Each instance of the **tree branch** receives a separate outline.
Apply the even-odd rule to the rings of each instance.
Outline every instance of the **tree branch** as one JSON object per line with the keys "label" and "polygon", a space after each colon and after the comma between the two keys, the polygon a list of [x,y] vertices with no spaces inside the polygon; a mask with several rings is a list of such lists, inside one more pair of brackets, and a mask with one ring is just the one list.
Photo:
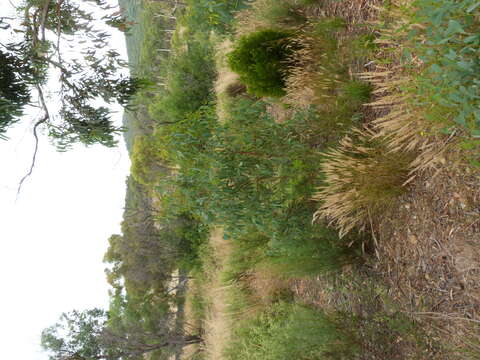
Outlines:
{"label": "tree branch", "polygon": [[22,186],[24,182],[32,173],[35,166],[37,153],[38,153],[39,138],[38,137],[37,130],[40,125],[46,122],[50,119],[50,115],[44,97],[43,92],[40,86],[36,85],[42,107],[44,111],[44,116],[39,120],[35,124],[33,128],[33,133],[35,140],[35,144],[34,151],[30,168],[27,174],[20,180],[17,191],[17,198],[20,193]]}
{"label": "tree branch", "polygon": [[42,10],[40,21],[40,28],[42,36],[42,42],[44,42],[46,38],[45,33],[45,25],[49,8],[50,0],[46,0],[45,3],[45,4]]}

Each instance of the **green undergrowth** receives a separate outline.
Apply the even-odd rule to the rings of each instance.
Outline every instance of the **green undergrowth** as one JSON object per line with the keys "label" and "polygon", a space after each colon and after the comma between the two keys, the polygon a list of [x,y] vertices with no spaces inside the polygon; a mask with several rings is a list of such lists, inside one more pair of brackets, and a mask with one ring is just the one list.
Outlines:
{"label": "green undergrowth", "polygon": [[234,340],[225,353],[225,358],[232,360],[281,360],[289,358],[303,360],[338,359],[352,359],[357,347],[350,334],[345,329],[341,329],[334,319],[321,311],[299,305],[284,303],[280,302],[270,307],[259,315],[245,321],[235,327],[234,332]]}
{"label": "green undergrowth", "polygon": [[[400,90],[412,97],[410,105],[412,109],[423,109],[425,121],[437,125],[443,133],[460,135],[461,141],[457,142],[459,148],[463,150],[472,164],[479,166],[480,142],[480,119],[478,89],[480,85],[478,54],[480,47],[480,38],[478,34],[480,7],[476,0],[444,1],[416,0],[410,6],[400,7],[396,16],[400,16],[406,20],[404,25],[396,28],[393,36],[402,41],[403,57],[404,63],[410,66],[410,81]],[[421,61],[421,70],[419,73],[416,58]]]}

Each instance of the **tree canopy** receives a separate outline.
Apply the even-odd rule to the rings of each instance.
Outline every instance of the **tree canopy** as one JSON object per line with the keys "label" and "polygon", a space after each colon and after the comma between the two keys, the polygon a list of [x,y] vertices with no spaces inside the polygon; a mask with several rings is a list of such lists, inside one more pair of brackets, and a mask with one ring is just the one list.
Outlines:
{"label": "tree canopy", "polygon": [[42,111],[35,122],[34,135],[37,139],[37,127],[45,128],[49,136],[60,150],[65,150],[75,143],[82,143],[87,145],[100,144],[111,147],[116,144],[115,135],[122,131],[122,127],[114,124],[108,104],[116,103],[128,107],[130,98],[142,84],[142,80],[132,77],[121,71],[127,64],[109,42],[110,36],[105,23],[127,32],[131,23],[123,16],[121,11],[117,11],[104,0],[25,0],[17,9],[17,18],[0,18],[0,31],[4,33],[9,32],[10,42],[0,44],[0,137],[4,138],[8,127],[18,120],[26,106],[38,107]]}
{"label": "tree canopy", "polygon": [[44,350],[48,351],[50,360],[138,360],[143,359],[144,354],[161,349],[201,342],[201,338],[195,335],[188,334],[181,330],[177,330],[171,323],[172,315],[167,312],[163,317],[158,319],[156,328],[152,330],[145,329],[139,322],[129,321],[127,317],[113,317],[102,309],[95,308],[83,311],[73,311],[62,314],[59,322],[47,328],[42,332],[41,343]]}

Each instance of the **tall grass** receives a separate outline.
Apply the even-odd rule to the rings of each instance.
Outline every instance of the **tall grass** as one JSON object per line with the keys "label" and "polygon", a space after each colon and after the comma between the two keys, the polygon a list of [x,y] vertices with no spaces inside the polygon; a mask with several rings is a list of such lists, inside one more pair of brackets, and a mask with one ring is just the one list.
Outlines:
{"label": "tall grass", "polygon": [[295,0],[257,0],[250,4],[249,8],[238,13],[236,17],[237,22],[236,27],[236,31],[239,36],[258,31],[268,29],[282,30],[295,29],[305,21],[302,4]]}
{"label": "tall grass", "polygon": [[283,360],[287,359],[306,360],[352,359],[357,347],[348,332],[341,329],[333,319],[320,311],[298,305],[294,305],[283,303],[279,303],[270,307],[258,316],[243,322],[234,331],[234,340],[225,353],[225,359],[232,360]]}
{"label": "tall grass", "polygon": [[314,213],[314,219],[324,218],[335,224],[339,229],[341,237],[356,227],[364,230],[371,217],[378,215],[395,201],[397,197],[405,191],[404,185],[408,178],[413,154],[402,152],[395,152],[389,151],[383,138],[376,137],[370,130],[355,130],[352,134],[343,138],[338,148],[330,150],[325,156],[322,166],[322,170],[325,175],[325,184],[313,198],[321,202],[321,207]]}
{"label": "tall grass", "polygon": [[298,49],[293,55],[290,62],[292,64],[289,72],[289,76],[286,82],[286,102],[297,107],[308,107],[312,105],[325,106],[335,101],[336,89],[340,83],[348,80],[347,65],[345,59],[339,56],[339,45],[336,34],[341,28],[341,20],[337,19],[323,19],[319,22],[311,22],[297,34],[296,39]]}

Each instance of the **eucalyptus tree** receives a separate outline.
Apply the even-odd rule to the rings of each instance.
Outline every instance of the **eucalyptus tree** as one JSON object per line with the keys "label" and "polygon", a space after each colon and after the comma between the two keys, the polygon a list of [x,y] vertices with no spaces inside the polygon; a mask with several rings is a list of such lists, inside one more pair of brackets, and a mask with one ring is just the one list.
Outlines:
{"label": "eucalyptus tree", "polygon": [[86,145],[101,144],[112,148],[117,142],[115,136],[123,131],[123,127],[114,124],[109,104],[117,103],[125,107],[129,107],[131,97],[144,82],[122,70],[128,65],[111,43],[107,24],[125,32],[133,23],[129,22],[120,11],[103,0],[24,0],[16,9],[16,18],[0,17],[0,30],[2,39],[9,38],[0,43],[0,135],[5,140],[7,128],[20,119],[27,105],[38,109],[33,128],[33,135],[36,140],[34,160],[38,144],[38,131],[42,129],[61,152],[66,150],[76,143],[82,143]]}
{"label": "eucalyptus tree", "polygon": [[138,360],[143,359],[145,354],[160,350],[166,350],[191,344],[203,342],[199,336],[186,333],[185,331],[178,329],[172,324],[172,318],[170,312],[157,321],[155,329],[146,329],[136,321],[128,321],[127,317],[112,318],[109,313],[101,309],[94,308],[89,310],[81,311],[72,311],[61,315],[59,322],[43,330],[41,340],[42,347],[49,355],[49,360]]}

